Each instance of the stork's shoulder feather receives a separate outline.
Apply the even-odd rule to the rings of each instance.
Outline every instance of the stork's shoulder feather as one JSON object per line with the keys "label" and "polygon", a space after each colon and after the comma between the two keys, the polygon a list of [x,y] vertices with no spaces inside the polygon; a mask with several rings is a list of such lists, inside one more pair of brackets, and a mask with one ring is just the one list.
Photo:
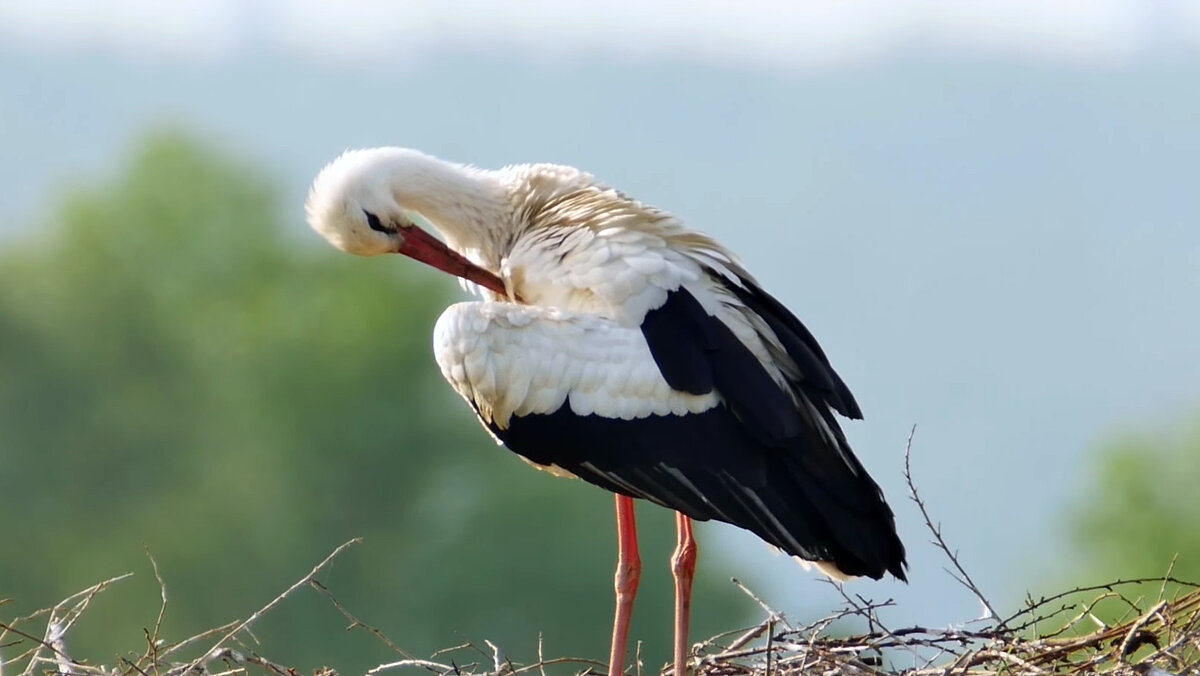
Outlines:
{"label": "stork's shoulder feather", "polygon": [[600,314],[629,325],[637,325],[648,310],[664,302],[666,293],[685,285],[694,287],[711,286],[715,280],[705,279],[705,268],[733,276],[749,277],[734,255],[708,236],[690,229],[670,213],[645,205],[577,170],[556,165],[526,165],[507,169],[517,227],[501,264],[501,274],[510,279],[528,302]]}

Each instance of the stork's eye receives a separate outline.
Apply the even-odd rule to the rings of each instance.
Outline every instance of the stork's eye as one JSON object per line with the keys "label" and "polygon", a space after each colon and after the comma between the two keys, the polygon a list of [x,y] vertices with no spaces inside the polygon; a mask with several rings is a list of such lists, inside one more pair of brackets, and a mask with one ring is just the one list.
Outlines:
{"label": "stork's eye", "polygon": [[391,227],[382,223],[378,216],[370,212],[364,211],[369,227],[375,231],[387,234],[392,234],[396,232],[395,228]]}

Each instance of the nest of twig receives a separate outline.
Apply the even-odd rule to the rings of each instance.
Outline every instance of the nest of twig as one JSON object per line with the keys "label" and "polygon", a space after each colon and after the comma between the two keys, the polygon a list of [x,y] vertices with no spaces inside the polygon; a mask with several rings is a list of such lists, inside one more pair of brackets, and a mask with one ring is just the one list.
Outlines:
{"label": "nest of twig", "polygon": [[[756,626],[724,634],[695,645],[689,665],[697,676],[779,676],[818,674],[822,676],[979,676],[1105,673],[1117,676],[1200,676],[1200,585],[1170,578],[1117,581],[1027,601],[1025,609],[1007,618],[988,620],[985,628],[886,627],[876,612],[892,602],[876,603],[847,596],[840,612],[799,628],[755,598],[766,611],[766,619]],[[33,615],[0,624],[0,644],[11,657],[0,663],[0,676],[46,673],[86,676],[180,676],[187,674],[268,674],[298,676],[302,671],[273,661],[241,642],[242,634],[286,596],[307,585],[327,597],[353,628],[369,632],[395,652],[398,659],[372,668],[371,674],[414,670],[443,676],[606,673],[605,664],[576,657],[544,658],[525,665],[507,660],[500,648],[487,641],[485,648],[465,643],[422,660],[407,653],[374,628],[353,617],[315,577],[335,555],[331,556],[251,617],[172,643],[148,631],[146,652],[108,667],[74,660],[67,651],[67,634],[95,596],[122,578],[105,581]],[[870,631],[852,636],[836,635],[831,628],[852,617],[867,623]],[[1121,606],[1126,610],[1118,620],[1106,623],[1098,617],[1104,604]],[[36,634],[26,628],[42,618]],[[1135,594],[1156,588],[1149,598]],[[317,674],[335,675],[334,670],[319,670]],[[635,674],[644,674],[639,659]]]}
{"label": "nest of twig", "polygon": [[[839,613],[798,628],[735,580],[736,584],[765,611],[765,619],[756,626],[725,633],[693,646],[689,669],[697,676],[976,676],[1068,674],[1110,674],[1117,676],[1200,676],[1200,585],[1170,577],[1118,581],[1076,589],[1038,599],[1028,598],[1022,611],[1003,618],[974,583],[932,519],[912,480],[906,447],[905,472],[911,498],[920,510],[935,546],[951,561],[950,574],[981,602],[986,618],[954,628],[909,627],[890,629],[880,619],[877,611],[893,602],[877,603],[842,593],[845,603]],[[605,663],[574,657],[545,658],[539,641],[537,662],[526,664],[511,662],[493,643],[459,645],[422,660],[408,653],[375,628],[352,615],[316,577],[341,552],[359,541],[355,539],[338,547],[307,574],[251,616],[172,643],[158,635],[167,605],[167,591],[151,557],[163,602],[152,630],[146,630],[146,649],[140,656],[120,657],[117,665],[104,666],[73,659],[67,648],[67,635],[95,596],[129,575],[109,579],[36,613],[0,623],[0,676],[30,676],[41,673],[81,676],[164,676],[265,674],[300,676],[301,671],[265,658],[250,632],[253,624],[295,591],[307,587],[323,595],[352,628],[370,633],[396,654],[397,659],[371,669],[368,674],[413,670],[445,676],[607,673]],[[865,633],[848,637],[834,632],[840,621],[855,618],[869,627]],[[644,676],[640,655],[635,660],[635,676]],[[322,669],[316,676],[336,676],[332,669]]]}
{"label": "nest of twig", "polygon": [[[715,639],[698,647],[698,673],[708,676],[819,674],[826,676],[968,676],[1066,674],[1138,674],[1142,676],[1197,676],[1200,663],[1200,586],[1170,578],[1118,581],[1028,601],[1025,609],[1003,620],[992,618],[983,629],[911,627],[891,629],[880,623],[876,610],[887,605],[846,598],[846,607],[835,615],[803,627],[791,627],[777,612],[724,647]],[[829,626],[848,616],[866,620],[871,631],[850,637],[829,635]],[[1126,609],[1119,621],[1106,623],[1096,615],[1100,604],[1119,605]],[[1130,593],[1147,589],[1152,583],[1159,589],[1155,598],[1134,597]]]}

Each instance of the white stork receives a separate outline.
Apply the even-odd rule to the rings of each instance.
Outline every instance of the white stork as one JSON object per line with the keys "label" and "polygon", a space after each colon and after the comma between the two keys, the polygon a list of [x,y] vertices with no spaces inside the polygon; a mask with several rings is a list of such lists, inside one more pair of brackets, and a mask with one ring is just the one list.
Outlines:
{"label": "white stork", "polygon": [[[767,542],[839,579],[856,576],[905,578],[905,553],[883,493],[853,454],[833,414],[859,419],[861,410],[811,334],[791,312],[763,290],[729,250],[665,212],[637,202],[574,168],[549,164],[517,165],[493,171],[450,163],[408,148],[379,148],[346,152],[318,173],[306,203],[307,222],[337,248],[358,255],[401,253],[469,281],[486,300],[452,305],[441,316],[434,331],[435,356],[443,374],[497,440],[535,466],[579,478],[615,493],[618,542],[616,605],[609,675],[622,674],[629,618],[640,575],[632,497],[675,509],[679,540],[670,564],[675,580],[675,675],[685,674],[690,593],[696,553],[690,519],[722,521],[748,529]],[[409,213],[420,214],[441,234],[445,244],[414,225]]]}

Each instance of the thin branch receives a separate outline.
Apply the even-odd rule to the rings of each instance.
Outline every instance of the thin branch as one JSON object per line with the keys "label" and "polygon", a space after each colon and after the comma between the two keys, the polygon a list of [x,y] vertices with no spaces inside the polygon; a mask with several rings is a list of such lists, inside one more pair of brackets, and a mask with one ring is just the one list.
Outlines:
{"label": "thin branch", "polygon": [[271,661],[259,655],[247,654],[227,647],[211,650],[209,656],[209,661],[225,661],[239,666],[246,665],[252,665],[279,676],[298,676],[300,672],[294,668],[281,665]]}
{"label": "thin branch", "polygon": [[159,660],[164,659],[177,651],[194,643],[208,638],[226,631],[238,624],[238,619],[219,626],[211,628],[202,632],[174,643],[159,651]]}
{"label": "thin branch", "polygon": [[793,629],[783,614],[775,610],[736,578],[731,578],[731,582],[765,611],[769,617],[780,622],[787,630]]}
{"label": "thin branch", "polygon": [[1119,646],[1117,653],[1118,659],[1122,661],[1127,661],[1128,654],[1135,637],[1149,621],[1161,612],[1166,605],[1166,601],[1160,601],[1152,607],[1131,624]]}
{"label": "thin branch", "polygon": [[512,674],[522,674],[537,668],[542,673],[545,667],[561,664],[578,664],[593,667],[606,668],[607,664],[599,661],[584,658],[570,657],[564,657],[562,658],[555,658],[548,660],[541,660],[536,664],[525,666],[514,670]]}
{"label": "thin branch", "polygon": [[449,673],[457,670],[455,667],[434,662],[429,660],[417,659],[406,659],[376,666],[366,672],[369,675],[403,667],[417,666],[436,671],[439,673]]}
{"label": "thin branch", "polygon": [[402,649],[385,635],[377,628],[361,620],[344,608],[328,588],[318,580],[313,579],[308,582],[312,587],[325,596],[339,613],[351,623],[347,628],[347,631],[361,628],[372,634],[390,649],[406,659],[414,659],[413,655]]}
{"label": "thin branch", "polygon": [[167,593],[167,589],[159,568],[155,559],[147,546],[145,553],[151,564],[154,576],[159,586],[161,603],[154,626],[150,641],[151,646],[156,646],[158,641],[159,633],[165,614],[168,602]]}
{"label": "thin branch", "polygon": [[484,642],[492,651],[493,665],[493,673],[498,676],[504,672],[506,664],[509,668],[511,672],[511,666],[498,645],[489,640],[485,639]]}
{"label": "thin branch", "polygon": [[351,546],[361,543],[361,538],[354,538],[337,547],[307,574],[245,620],[239,623],[231,630],[218,640],[208,652],[192,661],[184,671],[190,671],[197,668],[224,645],[224,643],[256,621],[297,589],[307,584],[327,565],[343,551]]}
{"label": "thin branch", "polygon": [[909,497],[918,507],[927,527],[933,536],[935,545],[945,553],[959,575],[950,574],[969,590],[981,603],[989,615],[988,619],[992,619],[999,623],[997,626],[1003,628],[1004,624],[992,605],[959,562],[957,553],[951,550],[942,536],[940,525],[934,525],[925,504],[918,491],[911,470],[911,448],[916,429],[916,424],[911,429],[905,446],[904,461],[904,475],[909,491]]}

